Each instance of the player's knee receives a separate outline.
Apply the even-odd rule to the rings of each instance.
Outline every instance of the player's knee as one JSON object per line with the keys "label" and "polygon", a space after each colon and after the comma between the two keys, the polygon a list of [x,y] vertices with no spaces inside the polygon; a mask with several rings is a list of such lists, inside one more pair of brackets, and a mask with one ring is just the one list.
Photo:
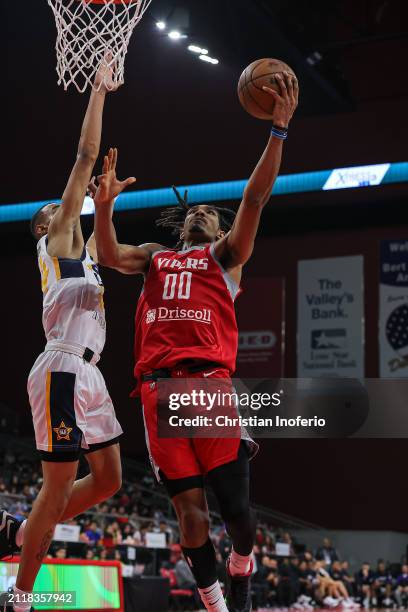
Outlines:
{"label": "player's knee", "polygon": [[219,500],[221,516],[225,522],[233,523],[248,524],[254,522],[254,515],[253,511],[250,507],[248,499],[243,498],[236,496],[234,496],[228,499]]}
{"label": "player's knee", "polygon": [[114,473],[110,475],[108,482],[106,484],[106,497],[110,497],[114,495],[121,489],[122,485],[122,476],[120,471],[118,472],[114,472]]}
{"label": "player's knee", "polygon": [[121,489],[122,483],[122,477],[121,470],[115,469],[103,475],[99,475],[97,486],[99,492],[104,499],[106,499],[114,495]]}
{"label": "player's knee", "polygon": [[208,536],[210,525],[208,514],[197,508],[188,508],[180,512],[179,516],[180,528],[185,540],[205,540]]}
{"label": "player's knee", "polygon": [[116,494],[120,489],[122,485],[122,471],[120,462],[112,462],[108,467],[105,462],[101,467],[92,466],[91,471],[95,484],[96,489],[101,500],[106,499]]}
{"label": "player's knee", "polygon": [[60,483],[56,483],[52,486],[44,486],[38,501],[41,500],[44,510],[55,519],[58,520],[63,513],[68,504],[72,494],[73,480],[67,480]]}

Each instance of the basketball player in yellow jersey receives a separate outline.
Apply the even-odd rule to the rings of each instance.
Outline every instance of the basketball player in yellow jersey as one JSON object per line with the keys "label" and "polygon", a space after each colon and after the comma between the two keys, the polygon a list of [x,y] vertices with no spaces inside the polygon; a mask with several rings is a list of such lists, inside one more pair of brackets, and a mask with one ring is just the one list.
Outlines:
{"label": "basketball player in yellow jersey", "polygon": [[[105,341],[105,319],[103,303],[103,285],[97,268],[96,251],[92,236],[85,248],[80,221],[80,214],[94,165],[99,153],[105,96],[112,83],[112,73],[104,61],[96,76],[95,86],[102,83],[100,91],[92,91],[82,129],[77,158],[63,195],[61,205],[47,204],[33,216],[31,228],[36,239],[43,294],[43,323],[47,341],[45,350],[37,359],[30,373],[28,387],[37,447],[42,459],[43,485],[27,521],[22,524],[4,511],[0,511],[0,559],[22,545],[21,558],[16,585],[6,604],[4,595],[0,610],[23,612],[31,610],[27,597],[31,592],[43,559],[47,553],[57,523],[73,517],[113,495],[121,487],[121,468],[118,438],[122,432],[102,376],[96,365]],[[91,473],[83,479],[75,481],[81,447],[85,451]],[[123,188],[135,180],[129,179],[123,183]]]}

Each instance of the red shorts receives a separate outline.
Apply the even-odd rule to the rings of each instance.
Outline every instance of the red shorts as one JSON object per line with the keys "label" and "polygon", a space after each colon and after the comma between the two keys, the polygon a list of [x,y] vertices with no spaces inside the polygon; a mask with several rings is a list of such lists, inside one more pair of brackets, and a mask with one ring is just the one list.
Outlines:
{"label": "red shorts", "polygon": [[[146,438],[151,461],[157,477],[159,478],[159,469],[169,479],[177,479],[200,475],[204,475],[211,470],[219,466],[237,459],[240,443],[240,437],[216,438],[158,438],[158,430],[157,403],[158,397],[157,384],[150,381],[143,381],[141,388],[141,396],[144,417]],[[213,368],[192,374],[185,368],[177,367],[171,373],[171,378],[205,378],[214,378],[229,379],[229,370],[221,368]],[[211,371],[210,376],[207,370]]]}

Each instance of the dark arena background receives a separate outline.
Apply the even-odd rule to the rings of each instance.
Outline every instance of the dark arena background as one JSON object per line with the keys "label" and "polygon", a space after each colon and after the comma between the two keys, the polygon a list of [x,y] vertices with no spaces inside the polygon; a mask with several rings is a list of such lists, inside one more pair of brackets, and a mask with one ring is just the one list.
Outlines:
{"label": "dark arena background", "polygon": [[[212,184],[209,189],[190,188],[191,198],[237,209],[243,189],[267,141],[271,124],[247,115],[237,100],[237,83],[242,70],[257,58],[277,57],[290,64],[299,79],[299,106],[290,125],[277,186],[263,213],[254,254],[245,267],[237,310],[241,335],[237,374],[241,377],[303,379],[322,375],[355,379],[408,378],[407,318],[401,318],[398,338],[386,333],[392,323],[387,296],[408,303],[408,166],[407,79],[408,35],[405,2],[396,0],[308,0],[153,0],[131,39],[125,65],[125,84],[117,93],[107,96],[100,157],[94,171],[100,174],[103,153],[111,146],[119,148],[118,177],[137,176],[137,182],[127,193],[146,191],[146,197],[128,201],[129,206],[113,215],[119,242],[135,245],[153,241],[174,247],[174,237],[154,224],[162,209],[153,190]],[[323,438],[285,437],[261,438],[259,455],[251,462],[251,495],[258,514],[252,594],[253,610],[342,606],[316,600],[315,582],[322,565],[334,580],[342,581],[355,604],[375,608],[408,608],[408,545],[407,428],[396,435],[333,435]],[[41,323],[42,299],[35,244],[29,231],[30,203],[42,203],[60,198],[75,158],[81,124],[89,94],[57,86],[54,19],[46,1],[2,3],[1,12],[6,59],[3,72],[3,125],[0,206],[0,236],[2,351],[0,410],[0,506],[21,518],[27,517],[42,483],[26,387],[27,376],[45,341]],[[60,568],[94,567],[93,583],[78,574],[76,585],[90,595],[80,609],[119,609],[138,612],[204,608],[197,601],[194,581],[183,583],[178,570],[183,563],[176,518],[163,488],[157,485],[149,465],[140,402],[128,397],[133,387],[134,314],[143,279],[103,268],[108,338],[100,365],[122,427],[123,488],[112,498],[57,529],[45,562]],[[212,532],[221,584],[231,544],[210,492]],[[355,304],[343,320],[326,323],[321,304],[313,311],[310,299],[334,300],[340,286]],[[319,369],[315,333],[325,332],[343,354],[326,372]],[[10,586],[17,566],[0,560],[0,593]],[[201,61],[188,45],[204,47],[218,63]],[[92,232],[93,214],[81,216],[85,237]],[[383,405],[385,422],[394,400],[391,390]],[[112,560],[104,575],[96,574],[101,560]],[[388,281],[391,270],[399,270],[405,278]],[[310,317],[323,319],[311,330]],[[80,462],[80,474],[86,474],[86,462]]]}

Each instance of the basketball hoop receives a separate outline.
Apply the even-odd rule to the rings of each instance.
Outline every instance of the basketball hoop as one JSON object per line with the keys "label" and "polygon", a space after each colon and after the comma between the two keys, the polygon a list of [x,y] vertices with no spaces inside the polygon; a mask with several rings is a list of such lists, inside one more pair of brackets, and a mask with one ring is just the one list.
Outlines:
{"label": "basketball hoop", "polygon": [[152,0],[47,0],[54,13],[57,30],[56,50],[57,62],[58,84],[63,84],[65,91],[72,83],[82,94],[89,84],[92,88],[95,75],[100,65],[109,57],[108,64],[113,68],[113,87],[124,81],[124,64],[128,46],[133,30],[140,20]]}

